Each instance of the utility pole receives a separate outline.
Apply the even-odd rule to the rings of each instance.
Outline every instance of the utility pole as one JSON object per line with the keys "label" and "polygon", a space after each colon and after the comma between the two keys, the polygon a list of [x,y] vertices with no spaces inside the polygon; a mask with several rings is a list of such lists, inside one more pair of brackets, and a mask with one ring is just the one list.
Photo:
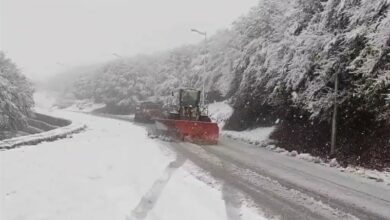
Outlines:
{"label": "utility pole", "polygon": [[339,81],[339,73],[338,69],[335,74],[335,78],[334,97],[334,107],[332,121],[331,141],[331,155],[334,155],[336,151],[337,137],[337,124],[338,106],[338,99]]}
{"label": "utility pole", "polygon": [[203,32],[196,29],[191,29],[191,31],[199,34],[204,36],[204,51],[205,49],[203,61],[204,65],[204,76],[202,90],[202,102],[203,108],[205,105],[205,85],[207,69],[207,32]]}

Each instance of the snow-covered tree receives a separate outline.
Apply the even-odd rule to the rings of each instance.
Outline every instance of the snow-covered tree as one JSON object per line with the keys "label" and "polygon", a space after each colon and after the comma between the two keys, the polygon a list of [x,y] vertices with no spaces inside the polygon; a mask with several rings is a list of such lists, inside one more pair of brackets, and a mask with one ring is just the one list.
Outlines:
{"label": "snow-covered tree", "polygon": [[[281,126],[286,126],[285,135],[296,138],[297,145],[305,143],[307,137],[324,149],[330,137],[330,122],[336,95],[339,109],[339,117],[340,143],[353,149],[365,150],[359,138],[361,133],[369,135],[366,141],[381,139],[380,146],[388,146],[388,140],[381,133],[388,134],[390,118],[389,98],[390,82],[390,0],[259,0],[258,5],[251,9],[249,13],[235,21],[230,29],[220,31],[208,39],[206,52],[204,42],[184,46],[154,55],[132,57],[111,62],[101,68],[93,75],[79,81],[74,90],[78,97],[89,98],[111,105],[125,106],[130,109],[138,100],[155,99],[167,99],[173,91],[181,87],[189,87],[201,89],[204,82],[206,90],[213,98],[229,99],[235,110],[230,120],[226,124],[227,128],[242,129],[271,124],[278,118]],[[335,95],[334,87],[337,75],[340,83],[339,90]],[[291,134],[298,129],[302,134],[309,132],[304,136]],[[205,72],[203,62],[206,57],[207,67]],[[347,132],[353,128],[353,132]]]}
{"label": "snow-covered tree", "polygon": [[[128,105],[133,102],[155,96],[169,96],[172,90],[182,87],[202,88],[202,84],[206,81],[206,91],[215,93],[227,98],[233,96],[233,103],[237,110],[251,109],[254,115],[264,109],[277,117],[284,117],[292,112],[314,121],[328,121],[332,112],[334,79],[337,72],[340,78],[339,103],[347,111],[355,110],[372,112],[378,120],[385,120],[388,111],[385,105],[385,93],[389,86],[389,40],[390,33],[389,0],[332,0],[328,1],[280,0],[263,0],[246,15],[234,22],[232,29],[220,31],[208,41],[207,62],[206,74],[203,69],[203,61],[205,54],[203,41],[196,45],[184,46],[157,55],[139,56],[112,62],[101,68],[96,77],[79,81],[75,91],[82,97],[91,97],[104,102],[119,105]],[[258,118],[264,117],[259,113]]]}
{"label": "snow-covered tree", "polygon": [[5,57],[4,53],[0,52],[0,130],[9,129],[20,129],[26,125],[26,119],[31,113],[31,108],[33,105],[33,97],[32,99],[33,90],[31,85],[28,81],[20,72],[14,63],[9,59]]}
{"label": "snow-covered tree", "polygon": [[[285,107],[287,103],[300,111],[302,115],[307,115],[313,120],[329,120],[332,107],[334,78],[335,72],[339,73],[341,80],[340,102],[347,108],[356,108],[349,103],[360,103],[359,109],[363,111],[369,111],[379,116],[384,110],[384,93],[389,87],[388,46],[389,26],[389,1],[380,0],[374,1],[361,1],[335,0],[323,2],[319,1],[278,1],[264,0],[245,17],[235,23],[235,29],[239,31],[243,43],[242,65],[236,69],[237,81],[242,82],[236,93],[237,109],[242,109],[243,105],[248,105],[248,109],[259,109],[262,104],[266,108],[273,106],[275,112],[285,115],[290,109]],[[254,102],[242,102],[249,96],[256,96]],[[252,89],[246,89],[249,84]],[[253,77],[257,78],[254,83]]]}

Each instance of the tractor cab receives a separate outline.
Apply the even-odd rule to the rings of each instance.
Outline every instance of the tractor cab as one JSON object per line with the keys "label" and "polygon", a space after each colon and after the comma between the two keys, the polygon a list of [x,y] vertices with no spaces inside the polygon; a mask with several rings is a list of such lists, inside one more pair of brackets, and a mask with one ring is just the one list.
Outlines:
{"label": "tractor cab", "polygon": [[200,91],[191,89],[184,90],[186,89],[180,89],[179,92],[179,98],[180,106],[187,107],[199,107],[200,99]]}
{"label": "tractor cab", "polygon": [[201,93],[201,91],[193,89],[179,89],[178,94],[178,106],[173,110],[175,111],[169,113],[169,118],[174,119],[188,120],[195,121],[200,121],[211,122],[210,118],[206,115],[205,109],[200,107]]}
{"label": "tractor cab", "polygon": [[155,128],[156,134],[173,136],[181,140],[186,140],[197,143],[208,144],[214,144],[218,143],[219,133],[218,123],[212,123],[210,118],[205,114],[204,107],[200,108],[201,95],[200,91],[192,89],[179,89],[175,107],[173,107],[166,118],[157,118],[155,121]]}

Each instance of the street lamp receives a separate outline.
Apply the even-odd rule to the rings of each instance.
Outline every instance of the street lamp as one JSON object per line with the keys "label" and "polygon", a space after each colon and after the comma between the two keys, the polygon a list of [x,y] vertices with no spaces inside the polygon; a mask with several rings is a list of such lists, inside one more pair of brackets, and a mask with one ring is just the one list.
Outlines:
{"label": "street lamp", "polygon": [[201,35],[204,36],[205,48],[204,57],[204,61],[203,59],[204,65],[204,75],[202,93],[203,98],[202,99],[202,103],[204,107],[205,105],[205,84],[206,76],[207,68],[206,70],[207,56],[207,32],[203,32],[196,29],[191,29],[191,31]]}

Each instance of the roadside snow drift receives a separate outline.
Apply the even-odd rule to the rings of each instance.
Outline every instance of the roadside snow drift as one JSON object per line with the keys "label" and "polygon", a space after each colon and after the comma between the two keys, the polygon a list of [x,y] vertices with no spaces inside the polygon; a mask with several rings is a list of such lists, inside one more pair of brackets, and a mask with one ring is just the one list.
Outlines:
{"label": "roadside snow drift", "polygon": [[261,127],[255,129],[243,131],[224,131],[223,130],[222,135],[229,137],[229,138],[238,139],[248,143],[254,144],[258,144],[263,141],[268,141],[269,137],[274,130],[276,128],[272,127]]}

